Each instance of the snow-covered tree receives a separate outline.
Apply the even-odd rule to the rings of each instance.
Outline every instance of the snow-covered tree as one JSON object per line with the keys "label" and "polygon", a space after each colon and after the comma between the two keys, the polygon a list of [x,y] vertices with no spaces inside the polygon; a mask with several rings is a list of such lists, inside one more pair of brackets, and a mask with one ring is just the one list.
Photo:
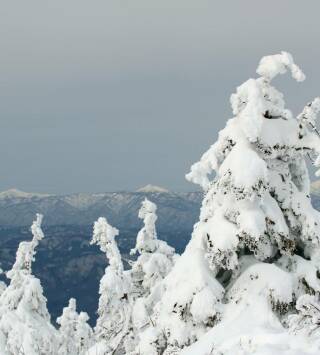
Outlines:
{"label": "snow-covered tree", "polygon": [[119,250],[116,243],[115,238],[120,232],[110,225],[105,218],[101,217],[94,223],[93,237],[91,243],[99,245],[101,251],[105,252],[109,263],[101,280],[99,292],[100,296],[99,300],[98,317],[95,332],[96,338],[100,341],[99,348],[102,347],[105,354],[122,354],[125,339],[129,332],[129,328],[131,323],[131,313],[132,305],[130,293],[131,291],[131,285],[129,276],[124,270]]}
{"label": "snow-covered tree", "polygon": [[[320,292],[320,283],[317,274],[319,268],[320,214],[311,205],[306,159],[311,158],[317,168],[320,164],[320,141],[315,125],[315,119],[320,107],[320,100],[315,98],[296,119],[285,106],[283,95],[271,85],[271,80],[278,75],[290,71],[294,80],[303,81],[305,77],[288,52],[262,58],[257,70],[258,79],[250,79],[240,86],[231,97],[231,104],[234,115],[220,133],[217,141],[192,168],[186,179],[202,186],[205,194],[202,205],[199,222],[195,225],[191,240],[183,254],[165,280],[166,291],[156,308],[158,312],[156,323],[166,337],[168,354],[187,346],[196,341],[211,328],[209,344],[216,345],[223,338],[222,329],[230,324],[238,324],[238,330],[245,332],[243,317],[253,317],[250,326],[258,328],[266,325],[279,332],[283,331],[280,320],[293,306],[297,297],[302,294]],[[240,353],[240,346],[230,350],[224,349],[223,354]],[[190,353],[208,354],[195,346]],[[236,330],[231,326],[226,333],[231,339]]]}
{"label": "snow-covered tree", "polygon": [[60,326],[59,331],[59,354],[64,355],[69,355],[76,354],[76,341],[75,337],[77,320],[78,318],[78,314],[76,310],[76,300],[73,298],[71,298],[67,307],[64,308],[61,316],[57,318],[57,322]]}
{"label": "snow-covered tree", "polygon": [[[131,252],[133,254],[137,252],[139,253],[137,260],[132,263],[131,277],[133,286],[134,304],[132,317],[133,329],[131,335],[132,341],[135,345],[135,351],[141,353],[149,336],[154,328],[154,324],[152,318],[153,308],[162,295],[163,287],[162,281],[168,274],[172,268],[174,263],[177,258],[174,248],[170,247],[166,242],[158,239],[155,225],[157,218],[156,212],[157,206],[152,202],[145,198],[139,211],[138,217],[143,220],[144,225],[137,235],[136,246]],[[158,340],[157,344],[152,345],[157,353],[161,345]],[[152,353],[148,344],[148,354]]]}
{"label": "snow-covered tree", "polygon": [[91,328],[87,322],[89,319],[88,314],[82,311],[79,315],[76,310],[76,300],[73,298],[71,298],[67,307],[64,308],[61,316],[57,319],[57,323],[60,325],[59,332],[59,346],[58,353],[62,355],[81,355],[85,353],[93,343],[93,332]]}
{"label": "snow-covered tree", "polygon": [[134,291],[137,296],[146,295],[150,294],[152,288],[170,272],[174,261],[175,255],[174,248],[170,247],[166,242],[158,239],[156,231],[156,224],[157,216],[156,214],[157,206],[152,202],[145,198],[139,211],[138,217],[143,220],[144,227],[138,232],[135,249],[131,249],[131,254],[139,253],[139,257],[132,265],[132,270],[131,274],[135,288]]}
{"label": "snow-covered tree", "polygon": [[40,241],[44,236],[41,228],[42,216],[38,214],[36,219],[33,223],[31,229],[33,237],[30,242],[21,242],[17,251],[16,260],[11,270],[7,272],[7,276],[10,280],[10,284],[5,288],[0,297],[0,342],[1,346],[0,351],[0,355],[16,355],[20,354],[37,355],[53,355],[57,354],[56,341],[57,343],[57,333],[54,327],[50,323],[50,316],[47,309],[46,302],[40,282],[32,273],[32,263],[35,257],[36,249]]}
{"label": "snow-covered tree", "polygon": [[93,331],[89,324],[88,323],[89,317],[87,313],[85,312],[80,312],[80,313],[77,320],[75,337],[76,341],[76,354],[82,355],[83,354],[88,350],[93,343]]}

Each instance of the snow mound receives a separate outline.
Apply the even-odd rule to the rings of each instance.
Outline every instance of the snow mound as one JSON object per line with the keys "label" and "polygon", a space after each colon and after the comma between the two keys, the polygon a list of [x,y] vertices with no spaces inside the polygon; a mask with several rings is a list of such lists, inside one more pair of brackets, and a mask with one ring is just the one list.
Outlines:
{"label": "snow mound", "polygon": [[166,189],[162,187],[154,185],[149,184],[137,190],[136,191],[136,192],[147,193],[169,193],[169,190]]}

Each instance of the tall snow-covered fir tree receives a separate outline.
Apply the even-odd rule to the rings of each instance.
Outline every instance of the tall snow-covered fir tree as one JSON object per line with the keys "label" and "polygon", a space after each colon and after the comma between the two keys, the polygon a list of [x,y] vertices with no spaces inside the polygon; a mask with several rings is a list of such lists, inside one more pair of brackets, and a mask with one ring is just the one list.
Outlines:
{"label": "tall snow-covered fir tree", "polygon": [[[309,158],[317,168],[320,164],[320,140],[315,125],[316,116],[320,108],[320,100],[315,98],[296,119],[285,106],[283,95],[271,85],[272,78],[289,71],[298,82],[306,78],[289,53],[284,52],[262,58],[257,69],[258,79],[250,79],[240,86],[231,97],[231,104],[234,115],[220,133],[217,141],[192,167],[187,179],[201,186],[205,192],[199,220],[194,227],[191,241],[164,282],[166,290],[157,307],[156,327],[165,335],[167,343],[165,354],[173,354],[184,348],[183,354],[209,354],[268,353],[305,354],[300,337],[292,338],[285,329],[286,315],[293,311],[297,298],[306,294],[314,294],[320,292],[319,268],[320,214],[312,207],[309,189],[309,178],[306,162]],[[270,340],[276,332],[279,338]]]}
{"label": "tall snow-covered fir tree", "polygon": [[[132,304],[131,295],[131,284],[129,275],[124,269],[121,257],[115,238],[119,234],[118,230],[110,225],[105,218],[101,217],[94,223],[93,237],[91,243],[99,245],[101,251],[105,252],[109,263],[101,280],[99,292],[100,293],[97,323],[95,329],[96,338],[101,342],[91,351],[94,355],[94,352],[118,355],[124,352],[124,343],[129,332],[131,321]],[[102,349],[98,352],[97,348]]]}
{"label": "tall snow-covered fir tree", "polygon": [[57,355],[57,332],[50,322],[50,316],[47,309],[46,302],[40,282],[32,273],[32,263],[35,257],[36,249],[40,241],[44,236],[41,228],[42,216],[38,214],[36,219],[33,223],[31,229],[33,237],[30,242],[21,242],[16,254],[16,260],[11,270],[7,272],[7,276],[10,280],[10,284],[5,288],[0,297],[0,355],[16,355],[20,354],[37,355]]}

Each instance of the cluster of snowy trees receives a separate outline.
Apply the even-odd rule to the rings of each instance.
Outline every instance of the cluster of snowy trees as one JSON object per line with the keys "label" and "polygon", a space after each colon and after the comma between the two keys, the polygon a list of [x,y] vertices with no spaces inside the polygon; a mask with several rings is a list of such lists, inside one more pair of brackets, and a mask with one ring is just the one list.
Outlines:
{"label": "cluster of snowy trees", "polygon": [[0,355],[58,355],[171,355],[300,354],[320,354],[320,213],[312,208],[307,161],[320,170],[320,139],[315,120],[320,109],[320,99],[316,98],[296,117],[286,108],[283,95],[270,83],[275,76],[288,72],[299,82],[306,78],[288,52],[262,58],[257,69],[258,78],[250,79],[241,85],[231,97],[231,104],[234,115],[219,134],[218,139],[192,168],[186,178],[202,187],[204,194],[199,220],[195,225],[190,241],[181,257],[165,242],[157,238],[156,225],[156,205],[147,199],[143,201],[138,217],[143,221],[143,227],[139,232],[132,254],[138,254],[131,262],[130,268],[125,269],[116,241],[119,232],[103,216],[94,223],[92,243],[97,244],[105,255],[108,263],[100,283],[98,317],[94,330],[88,325],[88,314],[76,311],[76,302],[73,298],[57,320],[58,328],[52,326],[40,282],[31,272],[38,242],[44,237],[41,228],[42,216],[38,215],[31,228],[33,237],[31,242],[22,242],[18,248],[15,265],[6,274],[10,284],[0,283]]}

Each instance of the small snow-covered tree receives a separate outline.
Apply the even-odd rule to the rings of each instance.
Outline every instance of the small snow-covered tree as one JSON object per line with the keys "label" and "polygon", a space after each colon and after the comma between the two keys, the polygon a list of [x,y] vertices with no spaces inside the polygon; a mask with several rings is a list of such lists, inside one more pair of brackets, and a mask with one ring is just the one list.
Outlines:
{"label": "small snow-covered tree", "polygon": [[61,316],[57,319],[57,323],[60,325],[58,339],[59,337],[59,346],[58,353],[62,355],[81,355],[85,353],[93,343],[93,332],[91,328],[87,322],[89,319],[88,314],[82,311],[79,315],[76,310],[76,300],[73,298],[71,298],[67,307],[64,308]]}
{"label": "small snow-covered tree", "polygon": [[9,355],[27,354],[32,355],[57,354],[57,333],[54,327],[50,323],[50,316],[47,309],[46,302],[40,282],[32,273],[32,262],[34,261],[36,250],[40,240],[44,237],[41,227],[42,219],[42,215],[38,214],[36,219],[33,223],[31,229],[34,238],[29,242],[21,242],[17,251],[16,260],[11,270],[7,272],[7,276],[10,280],[10,284],[2,293],[0,297],[0,337],[4,347],[0,350],[0,354]]}
{"label": "small snow-covered tree", "polygon": [[138,217],[143,220],[144,224],[143,228],[138,232],[135,249],[130,250],[132,255],[137,252],[140,254],[137,260],[132,265],[132,270],[131,274],[135,288],[134,291],[137,296],[148,295],[153,287],[168,274],[172,267],[175,256],[174,248],[170,247],[166,242],[158,239],[155,225],[157,218],[156,212],[157,206],[152,202],[145,198],[139,211]]}
{"label": "small snow-covered tree", "polygon": [[[153,307],[160,298],[163,290],[163,286],[162,282],[172,268],[174,263],[177,258],[174,249],[165,242],[157,238],[156,226],[157,214],[156,215],[157,206],[152,202],[145,198],[139,211],[138,217],[143,220],[144,225],[137,235],[136,246],[131,252],[132,254],[138,252],[139,255],[136,261],[132,263],[131,277],[133,286],[133,294],[135,299],[132,317],[133,329],[131,335],[132,341],[135,345],[135,351],[139,353],[143,352],[144,345],[152,332],[155,331],[152,319]],[[152,354],[150,348],[154,347],[156,352],[162,346],[158,340],[156,345],[148,345],[147,353]]]}
{"label": "small snow-covered tree", "polygon": [[[318,98],[309,104],[296,119],[285,106],[283,95],[271,85],[272,78],[290,71],[294,80],[303,81],[305,77],[288,52],[278,54],[262,58],[257,70],[258,79],[250,79],[240,86],[230,98],[234,116],[220,133],[217,141],[192,168],[186,179],[202,186],[205,194],[202,204],[199,221],[194,227],[192,238],[185,251],[165,280],[166,291],[156,308],[158,312],[157,325],[166,335],[168,354],[187,346],[196,341],[213,326],[212,341],[218,341],[222,329],[215,325],[220,320],[228,319],[229,324],[237,321],[231,317],[242,315],[251,316],[260,326],[266,318],[271,322],[270,327],[281,329],[279,319],[293,307],[296,297],[302,294],[320,292],[320,283],[317,274],[319,270],[320,215],[311,205],[306,159],[311,158],[315,166],[319,167],[320,140],[315,127],[315,119],[320,107]],[[240,352],[234,349],[222,353],[230,354]]]}
{"label": "small snow-covered tree", "polygon": [[94,223],[93,237],[91,243],[99,245],[101,251],[105,252],[110,265],[106,268],[105,273],[100,282],[100,286],[99,293],[100,293],[97,323],[95,329],[95,333],[96,337],[101,343],[99,347],[103,346],[106,354],[121,354],[123,350],[125,338],[129,332],[129,328],[131,323],[131,312],[132,304],[130,296],[131,288],[130,278],[124,270],[119,250],[116,243],[115,238],[120,232],[110,225],[105,218],[101,217]]}
{"label": "small snow-covered tree", "polygon": [[64,308],[61,316],[57,318],[57,322],[60,326],[59,331],[59,354],[64,355],[69,355],[76,354],[76,341],[75,337],[77,320],[78,319],[78,315],[76,311],[76,300],[73,298],[71,298],[67,307]]}
{"label": "small snow-covered tree", "polygon": [[75,337],[76,341],[76,354],[80,355],[85,354],[88,349],[92,346],[94,342],[93,339],[93,331],[89,324],[88,323],[89,317],[87,313],[85,312],[80,312],[80,313],[77,320]]}

